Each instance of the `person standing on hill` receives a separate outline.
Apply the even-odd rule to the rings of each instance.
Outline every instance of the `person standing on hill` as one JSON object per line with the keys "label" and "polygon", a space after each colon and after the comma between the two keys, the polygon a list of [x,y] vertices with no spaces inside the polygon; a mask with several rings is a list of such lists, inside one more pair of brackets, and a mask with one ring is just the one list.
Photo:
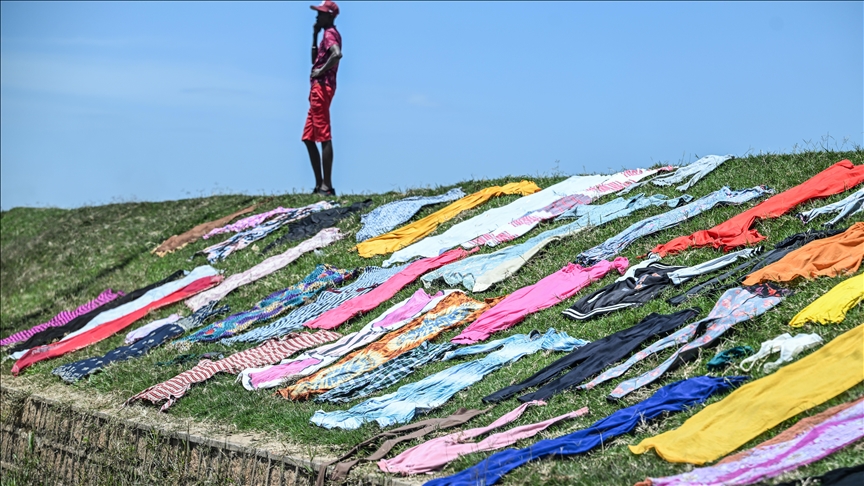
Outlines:
{"label": "person standing on hill", "polygon": [[[316,184],[313,194],[319,194],[327,196],[335,196],[331,178],[333,159],[333,152],[330,119],[330,107],[336,88],[336,81],[338,65],[343,56],[341,35],[335,27],[334,22],[339,13],[339,6],[331,0],[325,0],[319,5],[309,7],[318,12],[313,29],[312,62],[313,66],[310,74],[311,88],[309,97],[310,107],[303,132],[302,139],[307,148],[315,176]],[[318,34],[323,31],[323,35],[319,47]],[[321,143],[321,153],[319,153],[316,143]]]}

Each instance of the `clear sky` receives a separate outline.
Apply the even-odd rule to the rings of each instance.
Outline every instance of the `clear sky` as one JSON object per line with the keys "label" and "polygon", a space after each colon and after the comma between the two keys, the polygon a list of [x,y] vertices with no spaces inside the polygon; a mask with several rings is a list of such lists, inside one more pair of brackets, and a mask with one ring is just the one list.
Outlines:
{"label": "clear sky", "polygon": [[[827,139],[850,150],[864,135],[864,10],[861,2],[669,3],[450,2],[380,3],[342,1],[337,26],[343,36],[343,56],[332,112],[335,156],[334,185],[339,193],[379,192],[515,174],[602,172],[663,162],[690,162],[700,155],[787,151]],[[306,2],[1,2],[0,17],[0,206],[74,206],[133,200],[164,200],[231,192],[256,194],[311,190],[314,180],[300,136],[308,107],[311,33],[314,15]]]}

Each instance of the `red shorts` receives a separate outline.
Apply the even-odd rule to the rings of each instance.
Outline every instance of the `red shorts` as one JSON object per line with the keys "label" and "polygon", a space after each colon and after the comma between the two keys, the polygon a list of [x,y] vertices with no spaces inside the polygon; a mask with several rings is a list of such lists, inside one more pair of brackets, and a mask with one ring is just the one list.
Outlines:
{"label": "red shorts", "polygon": [[309,140],[315,142],[322,142],[331,140],[330,109],[330,105],[335,92],[334,88],[318,83],[314,83],[311,88],[309,98],[310,106],[303,132],[302,140]]}

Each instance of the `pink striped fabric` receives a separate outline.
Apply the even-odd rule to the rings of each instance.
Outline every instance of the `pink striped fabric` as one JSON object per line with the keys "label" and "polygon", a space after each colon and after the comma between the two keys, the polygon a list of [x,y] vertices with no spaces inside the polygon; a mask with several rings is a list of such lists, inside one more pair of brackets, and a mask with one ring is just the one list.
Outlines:
{"label": "pink striped fabric", "polygon": [[236,374],[245,369],[275,364],[300,350],[319,346],[324,343],[333,341],[341,337],[340,333],[324,330],[313,333],[290,334],[282,339],[268,341],[254,348],[235,353],[228,357],[217,361],[202,359],[195,367],[159,384],[150,387],[127,400],[125,404],[128,405],[137,400],[147,400],[155,404],[167,400],[160,410],[164,412],[188,391],[193,384],[202,382],[221,372]]}
{"label": "pink striped fabric", "polygon": [[62,326],[79,316],[87,313],[121,296],[126,295],[121,291],[115,292],[110,289],[106,289],[93,300],[82,305],[73,311],[62,311],[50,320],[26,330],[18,332],[0,340],[0,346],[6,346],[18,342],[27,340],[32,336],[48,328]]}

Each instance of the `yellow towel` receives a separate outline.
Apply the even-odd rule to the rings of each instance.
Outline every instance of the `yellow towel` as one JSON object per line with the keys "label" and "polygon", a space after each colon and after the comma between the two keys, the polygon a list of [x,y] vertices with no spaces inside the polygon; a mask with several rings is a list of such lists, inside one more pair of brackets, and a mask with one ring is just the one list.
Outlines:
{"label": "yellow towel", "polygon": [[793,327],[800,327],[809,322],[824,324],[843,322],[848,311],[860,303],[864,297],[864,273],[857,276],[847,279],[834,287],[828,292],[803,309],[788,324]]}

